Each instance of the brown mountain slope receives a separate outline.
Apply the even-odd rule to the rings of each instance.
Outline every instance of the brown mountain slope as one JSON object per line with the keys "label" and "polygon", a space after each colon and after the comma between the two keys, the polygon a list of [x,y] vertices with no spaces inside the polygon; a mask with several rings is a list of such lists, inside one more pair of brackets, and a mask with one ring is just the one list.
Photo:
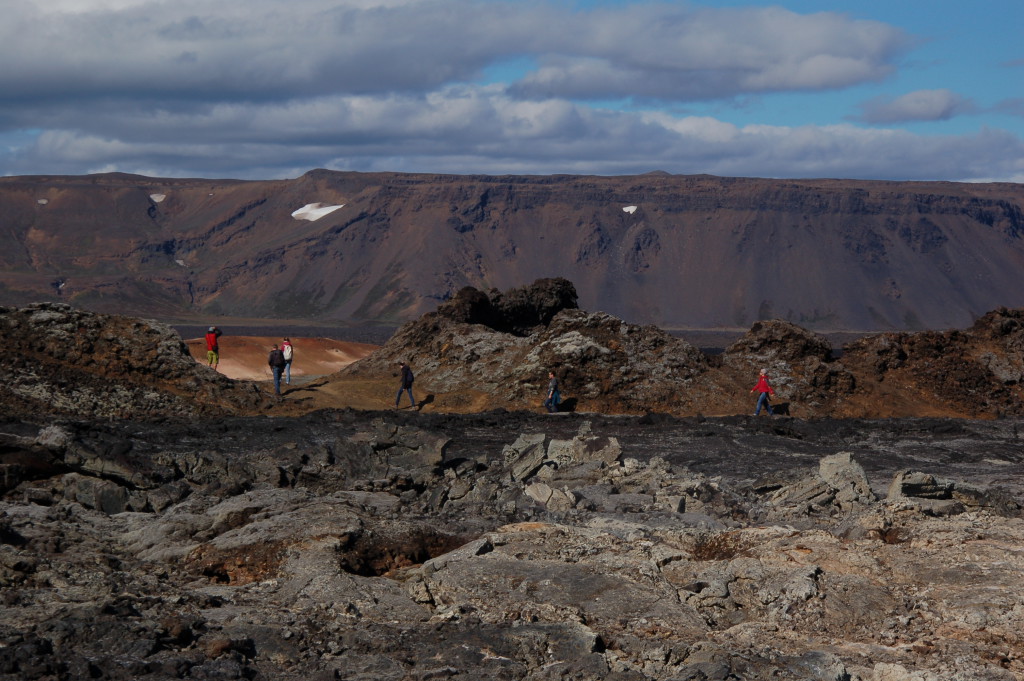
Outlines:
{"label": "brown mountain slope", "polygon": [[343,173],[316,170],[294,180],[257,182],[149,178],[123,175],[0,178],[0,221],[10,245],[0,256],[0,304],[19,305],[38,300],[63,300],[88,309],[176,320],[224,316],[291,320],[404,322],[429,311],[464,287],[507,289],[544,276],[573,280],[582,306],[637,323],[652,323],[665,328],[747,328],[759,319],[779,318],[816,330],[913,330],[964,327],[992,308],[1024,306],[1024,186],[1008,184],[901,183],[824,180],[795,181],[659,175],[624,177],[497,177]]}

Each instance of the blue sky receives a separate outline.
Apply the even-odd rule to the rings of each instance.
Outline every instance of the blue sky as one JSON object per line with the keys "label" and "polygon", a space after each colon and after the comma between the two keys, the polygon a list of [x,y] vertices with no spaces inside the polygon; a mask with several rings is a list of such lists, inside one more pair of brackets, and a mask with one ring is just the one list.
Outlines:
{"label": "blue sky", "polygon": [[216,0],[49,0],[45,3],[1,0],[0,59],[9,66],[0,73],[0,175],[73,174],[118,171],[148,175],[259,179],[294,177],[311,169],[492,174],[632,174],[653,171],[784,178],[831,178],[1024,182],[1024,1],[1002,0],[974,3],[931,0],[638,2],[631,0]]}

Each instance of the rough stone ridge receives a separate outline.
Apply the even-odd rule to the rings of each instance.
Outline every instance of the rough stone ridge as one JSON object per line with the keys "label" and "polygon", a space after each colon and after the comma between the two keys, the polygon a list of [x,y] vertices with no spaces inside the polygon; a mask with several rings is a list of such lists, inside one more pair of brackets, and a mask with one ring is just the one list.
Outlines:
{"label": "rough stone ridge", "polygon": [[[517,312],[507,321],[495,320],[491,313],[465,312],[487,308],[484,293],[465,290],[446,307],[402,327],[381,349],[339,373],[349,376],[369,376],[392,373],[397,361],[408,361],[416,368],[418,381],[434,390],[463,394],[467,400],[475,393],[486,393],[502,405],[517,406],[539,403],[549,370],[555,370],[571,400],[564,408],[570,409],[581,399],[591,408],[628,412],[665,409],[677,401],[678,391],[710,366],[708,358],[690,344],[659,329],[628,324],[605,313],[590,313],[576,309],[573,286],[564,280],[543,280],[530,287],[493,296],[500,301],[530,299],[534,304],[516,303],[515,309],[544,310],[524,315]],[[499,329],[515,327],[531,331],[525,336]],[[509,305],[499,302],[497,309],[507,309]]]}
{"label": "rough stone ridge", "polygon": [[438,310],[404,326],[379,350],[339,372],[338,378],[389,376],[401,359],[415,367],[419,389],[444,396],[444,408],[457,412],[489,408],[536,409],[543,399],[549,369],[559,377],[567,411],[639,414],[653,411],[678,415],[721,415],[751,412],[754,398],[749,395],[760,369],[767,369],[776,393],[774,408],[780,414],[809,418],[934,416],[988,418],[1024,414],[1024,310],[998,309],[977,320],[970,329],[935,332],[880,334],[855,340],[837,353],[825,337],[783,320],[761,320],[720,355],[707,355],[688,343],[656,327],[632,325],[605,313],[582,311],[569,304],[575,298],[567,281],[545,280],[504,295],[508,298],[534,297],[548,313],[521,317],[514,323],[500,316],[493,302],[502,296],[466,289]]}
{"label": "rough stone ridge", "polygon": [[238,413],[257,409],[266,399],[253,385],[235,382],[193,361],[179,335],[165,324],[122,316],[94,314],[56,303],[43,303],[21,308],[0,307],[0,341],[5,351],[0,357],[0,369],[6,378],[1,403],[7,415],[32,417],[50,413],[100,418],[159,418]]}

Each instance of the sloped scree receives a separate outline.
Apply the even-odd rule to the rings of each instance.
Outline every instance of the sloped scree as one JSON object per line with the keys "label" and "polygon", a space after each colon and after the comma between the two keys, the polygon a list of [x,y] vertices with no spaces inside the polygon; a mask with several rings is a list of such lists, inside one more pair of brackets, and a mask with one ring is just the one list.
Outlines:
{"label": "sloped scree", "polygon": [[1024,673],[1024,643],[1017,626],[1024,601],[1024,566],[1015,558],[1024,539],[1019,422],[801,422],[777,434],[746,418],[548,417],[501,413],[465,416],[327,411],[299,419],[225,419],[213,424],[56,422],[44,428],[11,421],[0,430],[3,451],[43,455],[54,464],[30,469],[0,498],[0,679],[283,679],[559,678],[670,681],[685,679],[1009,680]]}

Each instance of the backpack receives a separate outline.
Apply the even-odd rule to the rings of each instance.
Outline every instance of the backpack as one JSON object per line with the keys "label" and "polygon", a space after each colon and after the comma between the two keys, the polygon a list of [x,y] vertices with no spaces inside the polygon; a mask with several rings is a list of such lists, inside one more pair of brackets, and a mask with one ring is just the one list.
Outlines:
{"label": "backpack", "polygon": [[286,361],[292,360],[293,351],[292,346],[289,344],[283,347],[283,356]]}

